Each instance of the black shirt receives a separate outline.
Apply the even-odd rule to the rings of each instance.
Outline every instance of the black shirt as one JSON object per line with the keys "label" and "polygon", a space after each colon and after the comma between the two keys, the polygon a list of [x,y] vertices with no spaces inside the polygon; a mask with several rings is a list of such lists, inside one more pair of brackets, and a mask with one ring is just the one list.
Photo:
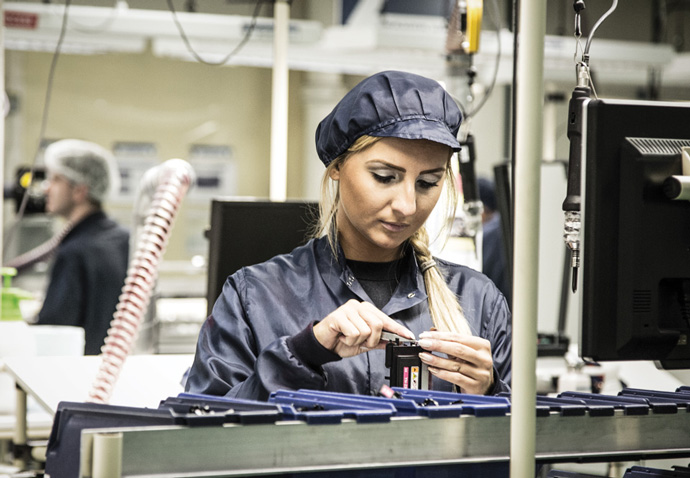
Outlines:
{"label": "black shirt", "polygon": [[381,309],[388,303],[399,283],[401,260],[389,262],[366,262],[351,260],[347,260],[347,264],[356,278],[360,283],[362,287],[372,300],[374,304],[377,308]]}

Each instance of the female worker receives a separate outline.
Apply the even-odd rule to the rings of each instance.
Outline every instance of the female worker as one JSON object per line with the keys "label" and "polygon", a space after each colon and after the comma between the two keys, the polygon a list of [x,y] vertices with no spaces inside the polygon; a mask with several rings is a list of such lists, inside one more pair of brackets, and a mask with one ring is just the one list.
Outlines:
{"label": "female worker", "polygon": [[419,344],[427,351],[419,356],[430,368],[433,389],[481,394],[509,391],[511,335],[510,316],[504,297],[487,277],[468,268],[432,258],[424,223],[439,199],[444,183],[454,192],[450,156],[461,148],[456,138],[462,117],[456,104],[438,82],[406,72],[387,71],[368,77],[350,91],[316,129],[316,143],[319,157],[327,167],[322,186],[318,232],[306,245],[264,263],[241,269],[230,277],[200,333],[196,354],[185,388],[190,392],[265,400],[273,390],[302,388],[375,395],[388,381],[381,331],[390,331],[409,338],[419,337]]}

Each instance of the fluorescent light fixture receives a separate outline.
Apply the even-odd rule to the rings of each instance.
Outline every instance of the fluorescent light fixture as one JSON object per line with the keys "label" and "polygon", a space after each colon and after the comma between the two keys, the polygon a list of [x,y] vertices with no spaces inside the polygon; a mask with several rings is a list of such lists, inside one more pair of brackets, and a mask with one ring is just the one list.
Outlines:
{"label": "fluorescent light fixture", "polygon": [[[377,18],[324,28],[319,22],[306,20],[290,20],[289,68],[299,70],[364,75],[385,69],[402,69],[440,78],[448,76],[445,52],[446,20],[440,16],[383,14]],[[135,53],[144,51],[149,43],[155,55],[190,61],[194,60],[180,36],[171,12],[127,8],[124,2],[114,7],[70,6],[68,28],[62,52],[87,54],[113,52]],[[677,55],[670,45],[593,38],[590,53],[590,63],[600,85],[607,83],[638,85],[646,83],[649,69],[670,72],[662,77],[666,86],[686,86],[689,66],[687,61],[675,61]],[[7,49],[50,51],[55,49],[63,18],[64,5],[36,3],[4,2],[5,20],[5,45]],[[251,24],[252,17],[230,15],[178,12],[177,16],[194,50],[207,61],[216,62],[222,59],[241,41]],[[575,82],[575,39],[571,37],[546,36],[544,57],[545,81]],[[270,68],[273,63],[272,39],[273,18],[259,17],[250,40],[227,64]],[[474,63],[479,73],[478,81],[485,83],[494,72],[499,37],[494,31],[481,32],[479,52],[474,56]],[[512,80],[513,34],[503,29],[500,33],[501,51],[497,84],[509,84]]]}
{"label": "fluorescent light fixture", "polygon": [[[63,46],[66,53],[141,52],[145,50],[148,40],[169,39],[180,39],[180,34],[170,11],[131,9],[125,6],[99,7],[73,5],[69,7],[67,31]],[[7,49],[54,51],[61,29],[65,5],[11,2],[4,2],[3,6],[5,22],[5,44]],[[217,43],[227,50],[244,37],[252,21],[251,17],[242,16],[178,12],[177,17],[185,33],[195,47],[196,41]],[[291,43],[317,42],[321,34],[321,23],[313,21],[290,20],[289,34]],[[258,17],[249,43],[272,42],[273,19]]]}

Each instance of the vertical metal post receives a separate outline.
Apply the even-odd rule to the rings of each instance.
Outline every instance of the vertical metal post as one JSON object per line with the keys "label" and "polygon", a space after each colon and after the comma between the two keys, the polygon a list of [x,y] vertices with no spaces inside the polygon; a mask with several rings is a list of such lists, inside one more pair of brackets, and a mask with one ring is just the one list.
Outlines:
{"label": "vertical metal post", "polygon": [[517,62],[515,178],[515,211],[514,232],[515,246],[513,276],[513,340],[510,475],[514,478],[527,478],[535,476],[536,404],[536,352],[538,297],[538,283],[540,167],[542,156],[543,71],[546,4],[546,0],[520,0],[519,19],[519,46]]}
{"label": "vertical metal post", "polygon": [[26,448],[28,440],[27,409],[27,393],[17,385],[16,390],[15,424],[13,441],[14,449],[14,458],[13,465],[21,470],[25,470],[28,464]]}
{"label": "vertical metal post", "polygon": [[[0,31],[0,93],[1,97],[8,101],[10,100],[5,95],[5,58],[4,27]],[[4,108],[3,106],[0,122],[0,184],[5,184],[4,180],[5,158],[4,154],[5,148],[5,121]],[[3,204],[3,198],[0,196],[0,225],[4,224],[4,218],[3,213],[4,209]],[[0,234],[0,264],[2,264],[3,260],[1,252],[4,250],[4,244],[3,240],[4,234]],[[0,11],[3,11],[4,1],[0,0]],[[8,107],[10,105],[3,105]]]}
{"label": "vertical metal post", "polygon": [[271,147],[270,154],[270,199],[276,201],[284,201],[287,196],[287,149],[288,137],[287,133],[288,127],[288,84],[289,70],[287,62],[287,55],[289,40],[289,22],[290,8],[288,0],[275,0],[274,5],[273,72],[272,83]]}
{"label": "vertical metal post", "polygon": [[122,474],[122,433],[116,432],[110,433],[105,432],[96,434],[93,438],[91,462],[91,476],[94,478],[120,478]]}

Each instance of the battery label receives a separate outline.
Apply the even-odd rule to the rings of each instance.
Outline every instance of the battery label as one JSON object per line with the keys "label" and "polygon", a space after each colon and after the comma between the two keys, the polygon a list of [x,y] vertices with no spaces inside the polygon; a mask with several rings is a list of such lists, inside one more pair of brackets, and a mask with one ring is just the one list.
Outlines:
{"label": "battery label", "polygon": [[419,357],[419,353],[423,351],[421,347],[414,345],[402,345],[389,342],[386,347],[386,367],[390,369],[390,377],[385,377],[390,380],[390,387],[399,387],[408,389],[423,390],[428,390],[430,382],[428,375],[428,367],[423,363]]}
{"label": "battery label", "polygon": [[413,389],[419,389],[419,367],[415,366],[411,367],[411,377],[410,388]]}

